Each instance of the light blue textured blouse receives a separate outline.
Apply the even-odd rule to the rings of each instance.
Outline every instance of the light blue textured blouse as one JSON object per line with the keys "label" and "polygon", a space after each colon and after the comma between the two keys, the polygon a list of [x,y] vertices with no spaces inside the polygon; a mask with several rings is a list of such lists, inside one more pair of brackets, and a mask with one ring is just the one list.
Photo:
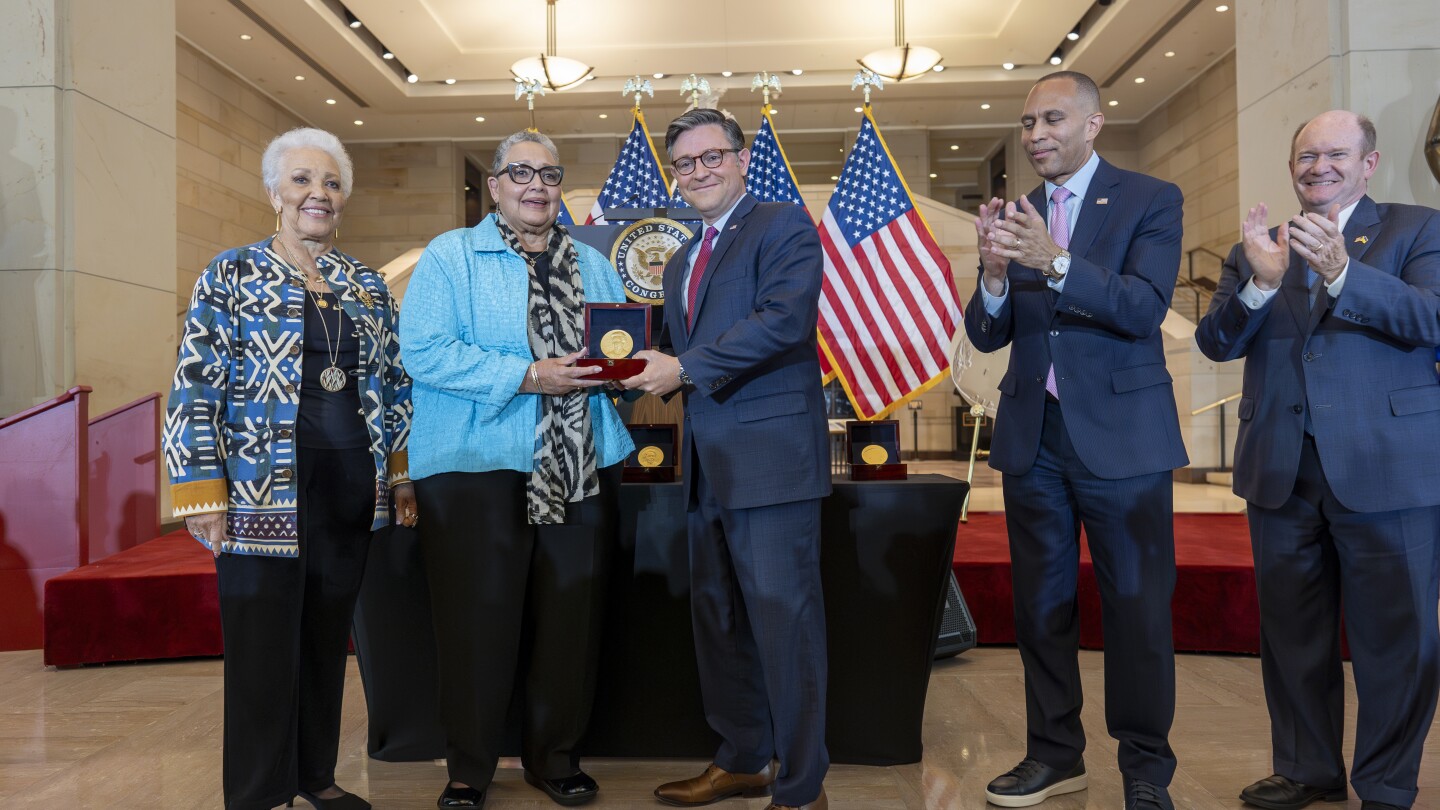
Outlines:
{"label": "light blue textured blouse", "polygon": [[[527,323],[529,276],[527,264],[506,246],[499,234],[493,213],[472,228],[450,231],[435,238],[425,249],[406,289],[399,322],[401,355],[412,380],[413,419],[409,444],[410,476],[417,479],[445,472],[481,472],[499,469],[532,470],[540,410],[540,396],[518,392],[533,358],[529,344]],[[621,462],[635,448],[629,433],[607,395],[597,392],[588,397],[599,468]],[[580,261],[580,272],[586,302],[622,302],[625,296],[617,271],[598,251],[578,241],[574,242]]]}

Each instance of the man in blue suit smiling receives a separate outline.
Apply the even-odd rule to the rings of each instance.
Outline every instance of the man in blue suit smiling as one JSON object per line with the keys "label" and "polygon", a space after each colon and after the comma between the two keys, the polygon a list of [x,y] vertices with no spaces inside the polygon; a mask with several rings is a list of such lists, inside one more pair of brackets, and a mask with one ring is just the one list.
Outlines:
{"label": "man in blue suit smiling", "polygon": [[1177,763],[1168,741],[1175,696],[1170,602],[1175,578],[1171,471],[1187,463],[1160,331],[1178,275],[1183,197],[1176,186],[1109,165],[1092,148],[1103,122],[1097,85],[1086,75],[1067,71],[1046,75],[1030,90],[1021,120],[1023,147],[1044,184],[1016,204],[995,199],[981,208],[977,226],[983,276],[963,318],[968,337],[982,352],[1013,345],[1009,370],[1002,378],[989,464],[1001,472],[1011,555],[1017,638],[1024,666],[1028,733],[1026,758],[989,784],[985,799],[1001,807],[1024,807],[1086,787],[1076,598],[1080,527],[1085,528],[1103,603],[1107,726],[1117,741],[1127,810],[1174,810],[1167,788]]}
{"label": "man in blue suit smiling", "polygon": [[696,807],[738,795],[762,795],[773,787],[773,809],[826,810],[823,782],[829,763],[824,741],[827,667],[826,636],[819,566],[820,500],[831,491],[826,423],[815,336],[823,269],[820,236],[802,207],[786,203],[758,203],[744,188],[749,156],[738,123],[713,109],[695,109],[677,118],[667,129],[666,145],[682,196],[703,218],[703,231],[672,257],[664,272],[666,333],[675,355],[642,350],[646,370],[621,385],[663,396],[681,389],[685,403],[683,469],[688,505],[692,616],[706,717],[723,741],[713,763],[700,776],[662,785],[654,793],[661,803]]}
{"label": "man in blue suit smiling", "polygon": [[1440,687],[1440,626],[1437,622],[1437,540],[1440,536],[1440,493],[1434,473],[1440,453],[1440,385],[1436,385],[1434,347],[1440,343],[1440,212],[1419,206],[1374,203],[1367,185],[1379,162],[1373,123],[1341,109],[1319,115],[1295,131],[1289,165],[1301,212],[1271,231],[1263,202],[1250,210],[1196,338],[1201,351],[1216,362],[1246,357],[1235,457],[1234,492],[1247,500],[1260,603],[1262,672],[1271,719],[1274,774],[1243,789],[1245,802],[1272,810],[1296,810],[1314,801],[1345,801],[1347,792],[1343,755],[1344,685],[1339,636],[1342,603],[1359,707],[1351,782],[1367,810],[1410,808],[1416,798],[1419,762]]}

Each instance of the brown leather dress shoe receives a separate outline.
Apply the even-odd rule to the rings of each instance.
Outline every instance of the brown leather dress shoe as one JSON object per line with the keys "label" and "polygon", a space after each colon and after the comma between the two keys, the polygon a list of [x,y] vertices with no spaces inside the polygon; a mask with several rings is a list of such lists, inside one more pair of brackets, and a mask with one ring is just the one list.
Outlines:
{"label": "brown leather dress shoe", "polygon": [[782,805],[773,803],[768,806],[766,810],[828,810],[828,800],[822,786],[819,797],[814,801],[803,805],[797,806]]}
{"label": "brown leather dress shoe", "polygon": [[653,793],[659,801],[672,806],[687,807],[706,805],[734,796],[757,797],[770,795],[777,770],[777,763],[773,761],[758,774],[732,774],[711,763],[702,774],[694,778],[662,784]]}

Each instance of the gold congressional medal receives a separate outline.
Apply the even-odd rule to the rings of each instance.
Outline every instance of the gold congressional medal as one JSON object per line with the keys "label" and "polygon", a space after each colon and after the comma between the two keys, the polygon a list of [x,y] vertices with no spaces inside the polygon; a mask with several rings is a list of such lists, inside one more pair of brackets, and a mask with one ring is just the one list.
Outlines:
{"label": "gold congressional medal", "polygon": [[664,459],[664,453],[659,447],[653,446],[647,446],[638,451],[637,456],[637,460],[641,466],[648,468],[652,468],[660,466]]}
{"label": "gold congressional medal", "polygon": [[866,464],[877,465],[885,464],[889,459],[888,451],[882,446],[878,444],[872,444],[863,448],[861,452],[861,458]]}
{"label": "gold congressional medal", "polygon": [[621,359],[629,356],[634,346],[634,342],[629,333],[621,329],[616,329],[608,332],[603,335],[600,342],[600,349],[605,356],[614,359]]}

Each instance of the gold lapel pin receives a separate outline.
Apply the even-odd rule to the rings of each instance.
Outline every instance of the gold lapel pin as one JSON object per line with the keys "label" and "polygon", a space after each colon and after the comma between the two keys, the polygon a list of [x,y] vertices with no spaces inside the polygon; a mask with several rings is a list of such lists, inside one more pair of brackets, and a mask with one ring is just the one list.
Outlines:
{"label": "gold lapel pin", "polygon": [[366,307],[373,307],[373,300],[368,291],[362,288],[357,288],[356,295]]}
{"label": "gold lapel pin", "polygon": [[1361,244],[1368,244],[1368,236],[1362,235],[1355,238],[1354,242]]}
{"label": "gold lapel pin", "polygon": [[1108,197],[1103,198],[1098,198],[1094,201],[1096,205],[1104,205],[1108,204]]}

